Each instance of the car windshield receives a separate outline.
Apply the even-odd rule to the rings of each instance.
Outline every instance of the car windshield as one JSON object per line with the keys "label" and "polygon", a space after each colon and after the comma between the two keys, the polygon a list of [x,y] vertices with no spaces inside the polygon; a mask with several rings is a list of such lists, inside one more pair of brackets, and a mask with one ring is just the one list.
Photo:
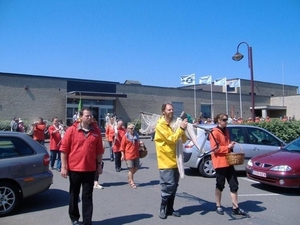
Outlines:
{"label": "car windshield", "polygon": [[283,150],[294,151],[300,152],[300,138],[299,138],[295,140],[290,143],[283,148]]}

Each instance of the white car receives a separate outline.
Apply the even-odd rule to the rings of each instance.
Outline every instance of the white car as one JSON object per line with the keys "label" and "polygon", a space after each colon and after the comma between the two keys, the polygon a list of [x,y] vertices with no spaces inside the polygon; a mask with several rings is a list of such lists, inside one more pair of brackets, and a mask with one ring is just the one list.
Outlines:
{"label": "white car", "polygon": [[[243,151],[245,154],[245,160],[243,165],[238,165],[234,167],[238,171],[245,171],[246,166],[249,159],[257,155],[272,151],[278,150],[278,149],[286,144],[285,142],[268,131],[262,128],[254,126],[248,125],[232,124],[228,124],[227,127],[229,131],[230,136],[230,140],[239,143],[234,148],[234,152],[239,152]],[[211,150],[209,139],[208,141],[207,139],[204,145],[204,151],[208,154],[201,154],[192,141],[188,140],[183,146],[184,162],[184,166],[187,167],[198,169],[201,175],[205,177],[215,177],[215,171],[213,167],[211,157],[209,153]],[[209,130],[217,126],[214,124],[199,124],[198,127],[207,130]],[[201,146],[201,143],[198,144]]]}

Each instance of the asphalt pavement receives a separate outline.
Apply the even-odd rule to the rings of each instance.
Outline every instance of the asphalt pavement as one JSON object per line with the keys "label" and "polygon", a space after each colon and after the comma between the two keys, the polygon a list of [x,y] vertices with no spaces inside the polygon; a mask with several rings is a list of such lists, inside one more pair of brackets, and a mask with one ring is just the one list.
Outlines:
{"label": "asphalt pavement", "polygon": [[[114,162],[110,162],[108,147],[104,156],[104,171],[99,180],[104,189],[94,189],[94,202],[93,225],[120,225],[124,224],[147,225],[169,225],[198,224],[206,225],[215,224],[228,224],[275,225],[279,224],[292,225],[300,224],[299,208],[300,194],[298,190],[292,190],[269,187],[248,180],[243,173],[239,174],[239,181],[240,185],[239,196],[240,207],[249,212],[249,217],[235,217],[231,215],[231,203],[229,189],[227,185],[223,193],[222,204],[225,209],[225,216],[218,215],[215,211],[215,202],[214,197],[215,179],[201,177],[196,171],[186,168],[185,173],[185,178],[180,180],[180,182],[175,200],[175,208],[183,215],[179,218],[170,216],[164,220],[160,219],[158,216],[160,201],[160,193],[159,176],[157,165],[154,143],[148,139],[143,139],[148,149],[148,155],[142,159],[140,168],[135,175],[135,181],[137,185],[137,189],[131,189],[127,182],[127,171],[124,161],[122,164],[123,171],[117,173],[114,168]],[[23,203],[15,214],[7,217],[0,218],[0,225],[33,225],[37,224],[50,225],[62,225],[71,224],[68,214],[68,197],[69,180],[61,177],[59,172],[53,170],[54,176],[53,183],[49,190],[34,196],[24,199]],[[81,210],[81,201],[79,204]]]}

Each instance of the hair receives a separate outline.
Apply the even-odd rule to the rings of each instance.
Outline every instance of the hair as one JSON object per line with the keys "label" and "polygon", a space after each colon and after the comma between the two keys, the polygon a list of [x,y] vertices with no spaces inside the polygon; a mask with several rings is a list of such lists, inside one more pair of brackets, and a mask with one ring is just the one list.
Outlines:
{"label": "hair", "polygon": [[41,117],[37,118],[42,121],[43,121],[43,118]]}
{"label": "hair", "polygon": [[173,108],[173,104],[170,102],[165,102],[163,103],[161,109],[163,113],[164,111],[165,110],[167,105],[171,105]]}
{"label": "hair", "polygon": [[80,110],[79,114],[81,118],[83,115],[83,111],[90,111],[91,113],[91,109],[89,108],[82,108],[82,110]]}
{"label": "hair", "polygon": [[52,120],[53,123],[54,119],[57,119],[57,117],[54,117]]}
{"label": "hair", "polygon": [[214,123],[217,124],[218,124],[218,120],[223,118],[225,115],[228,119],[228,115],[224,113],[219,113],[221,114],[217,114],[214,119]]}

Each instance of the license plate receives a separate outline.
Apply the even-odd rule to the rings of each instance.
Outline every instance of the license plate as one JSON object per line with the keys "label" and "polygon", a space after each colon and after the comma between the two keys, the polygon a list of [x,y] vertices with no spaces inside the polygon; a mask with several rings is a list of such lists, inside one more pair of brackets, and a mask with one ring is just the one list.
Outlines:
{"label": "license plate", "polygon": [[266,177],[266,173],[257,171],[252,171],[252,174],[258,176],[262,177]]}

